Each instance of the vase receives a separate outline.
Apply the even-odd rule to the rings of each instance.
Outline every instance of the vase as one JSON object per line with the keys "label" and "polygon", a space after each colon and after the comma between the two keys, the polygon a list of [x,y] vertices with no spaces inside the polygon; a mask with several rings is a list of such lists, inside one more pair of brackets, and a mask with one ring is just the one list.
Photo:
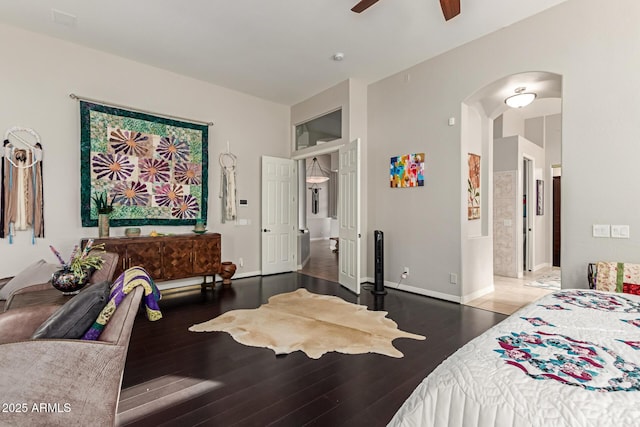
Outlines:
{"label": "vase", "polygon": [[223,278],[222,284],[225,286],[231,286],[231,278],[235,273],[236,269],[236,265],[231,262],[222,262],[219,275]]}
{"label": "vase", "polygon": [[109,214],[98,214],[98,228],[99,238],[102,238],[109,237],[109,230],[110,226],[109,221]]}
{"label": "vase", "polygon": [[65,295],[73,295],[78,293],[88,282],[94,270],[93,268],[83,270],[85,274],[81,277],[78,276],[70,269],[66,267],[56,271],[52,275],[51,282],[52,286],[60,291]]}

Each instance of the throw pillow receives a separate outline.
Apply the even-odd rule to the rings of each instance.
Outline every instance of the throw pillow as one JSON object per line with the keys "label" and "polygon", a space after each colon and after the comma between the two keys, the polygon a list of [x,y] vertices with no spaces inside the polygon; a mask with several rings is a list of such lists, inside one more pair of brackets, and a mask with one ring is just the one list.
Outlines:
{"label": "throw pillow", "polygon": [[42,338],[53,338],[76,339],[82,337],[96,319],[109,300],[110,288],[110,283],[107,281],[86,287],[77,295],[62,306],[47,319],[34,333],[31,338],[33,339]]}
{"label": "throw pillow", "polygon": [[31,285],[40,284],[49,282],[53,273],[60,268],[57,265],[48,263],[42,259],[32,264],[19,273],[4,285],[0,290],[0,300],[5,300],[15,291]]}

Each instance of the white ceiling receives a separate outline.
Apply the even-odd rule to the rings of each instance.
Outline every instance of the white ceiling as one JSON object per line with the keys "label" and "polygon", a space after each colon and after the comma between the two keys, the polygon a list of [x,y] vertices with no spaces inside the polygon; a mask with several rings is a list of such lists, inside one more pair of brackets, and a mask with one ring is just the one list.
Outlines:
{"label": "white ceiling", "polygon": [[[382,0],[360,15],[349,10],[358,0],[82,0],[0,0],[0,21],[111,53],[287,105],[293,105],[348,78],[373,82],[484,35],[514,23],[567,0],[461,0],[461,14],[450,21],[444,21],[438,0]],[[75,25],[68,26],[52,22],[52,8],[76,16]],[[335,52],[343,52],[346,58],[338,63],[331,59]]]}

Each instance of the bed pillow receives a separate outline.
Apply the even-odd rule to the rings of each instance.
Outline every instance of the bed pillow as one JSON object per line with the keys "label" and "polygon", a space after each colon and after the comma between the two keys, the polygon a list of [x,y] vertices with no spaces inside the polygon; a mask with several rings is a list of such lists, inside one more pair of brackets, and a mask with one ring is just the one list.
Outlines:
{"label": "bed pillow", "polygon": [[15,291],[31,285],[46,283],[51,279],[51,275],[57,270],[59,269],[59,266],[54,264],[48,263],[42,259],[32,264],[19,273],[4,285],[0,290],[0,300],[5,300]]}
{"label": "bed pillow", "polygon": [[31,338],[33,339],[44,338],[52,338],[75,339],[82,337],[97,318],[109,300],[110,288],[110,283],[107,281],[86,287],[77,295],[63,305],[46,320],[34,333]]}

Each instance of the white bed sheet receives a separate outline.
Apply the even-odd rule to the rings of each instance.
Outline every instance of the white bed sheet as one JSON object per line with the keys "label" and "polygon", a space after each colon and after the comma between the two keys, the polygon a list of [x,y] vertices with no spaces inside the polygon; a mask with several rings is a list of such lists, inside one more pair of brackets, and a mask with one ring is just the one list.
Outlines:
{"label": "white bed sheet", "polygon": [[640,296],[581,290],[569,290],[550,294],[525,307],[467,344],[438,366],[416,389],[391,420],[390,426],[452,427],[463,426],[640,426]]}

